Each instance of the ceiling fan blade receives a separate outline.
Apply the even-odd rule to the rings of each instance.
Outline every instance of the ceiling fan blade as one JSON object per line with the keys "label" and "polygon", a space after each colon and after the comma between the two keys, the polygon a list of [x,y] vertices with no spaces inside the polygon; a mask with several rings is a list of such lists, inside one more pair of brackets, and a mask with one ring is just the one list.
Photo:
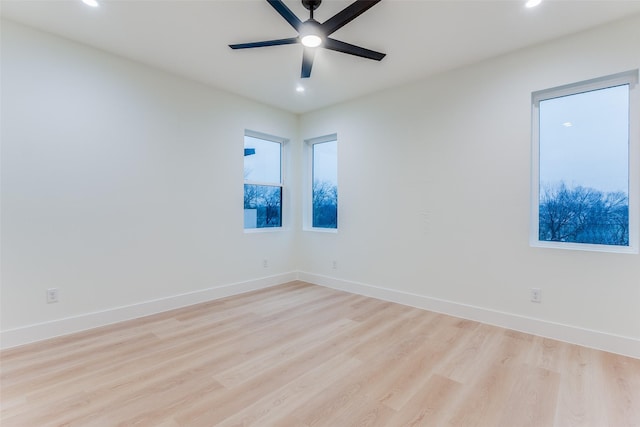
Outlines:
{"label": "ceiling fan blade", "polygon": [[378,52],[371,50],[347,43],[330,38],[326,38],[323,45],[324,48],[369,59],[380,61],[386,56],[386,54]]}
{"label": "ceiling fan blade", "polygon": [[267,0],[268,3],[297,31],[300,31],[300,29],[302,22],[283,2],[282,0]]}
{"label": "ceiling fan blade", "polygon": [[336,31],[378,3],[380,0],[358,0],[347,7],[322,24],[322,28],[326,37]]}
{"label": "ceiling fan blade", "polygon": [[292,38],[280,39],[256,42],[236,44],[229,45],[230,48],[235,49],[241,49],[262,47],[271,46],[294,44],[299,42],[299,37],[294,37]]}
{"label": "ceiling fan blade", "polygon": [[310,76],[316,49],[314,48],[310,48],[304,47],[303,58],[301,74],[301,78],[309,78]]}

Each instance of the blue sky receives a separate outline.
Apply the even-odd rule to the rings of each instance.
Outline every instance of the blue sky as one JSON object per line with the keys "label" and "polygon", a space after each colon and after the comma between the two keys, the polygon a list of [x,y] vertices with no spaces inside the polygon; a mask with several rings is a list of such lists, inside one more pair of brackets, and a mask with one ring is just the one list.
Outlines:
{"label": "blue sky", "polygon": [[337,185],[337,141],[328,141],[330,142],[314,144],[314,166],[314,180],[327,181]]}
{"label": "blue sky", "polygon": [[[245,136],[244,148],[250,148],[255,150],[255,154],[249,155],[244,157],[244,166],[245,180],[256,183],[279,183],[280,179],[279,160],[281,156],[281,144],[248,136]],[[330,141],[326,142],[314,144],[314,160],[313,164],[314,170],[314,179],[322,181],[327,181],[337,185],[337,141]]]}
{"label": "blue sky", "polygon": [[540,102],[540,164],[539,177],[542,185],[554,185],[563,180],[570,187],[580,186],[591,187],[603,191],[622,191],[628,194],[629,90],[628,85],[615,87],[547,100]]}
{"label": "blue sky", "polygon": [[245,180],[256,183],[267,183],[276,184],[280,183],[280,174],[281,144],[248,136],[245,135],[244,148],[250,148],[255,149],[255,154],[244,157],[244,166]]}

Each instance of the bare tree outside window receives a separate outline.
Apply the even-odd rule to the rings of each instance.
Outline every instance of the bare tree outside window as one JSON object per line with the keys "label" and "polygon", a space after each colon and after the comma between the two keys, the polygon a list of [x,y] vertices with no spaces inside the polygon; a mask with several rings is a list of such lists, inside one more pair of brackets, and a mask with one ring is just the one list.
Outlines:
{"label": "bare tree outside window", "polygon": [[544,187],[541,192],[539,211],[539,239],[543,241],[570,242],[593,244],[629,246],[629,215],[628,196],[622,192],[613,192],[605,193],[595,189],[582,187],[568,188],[562,181],[557,187]]}

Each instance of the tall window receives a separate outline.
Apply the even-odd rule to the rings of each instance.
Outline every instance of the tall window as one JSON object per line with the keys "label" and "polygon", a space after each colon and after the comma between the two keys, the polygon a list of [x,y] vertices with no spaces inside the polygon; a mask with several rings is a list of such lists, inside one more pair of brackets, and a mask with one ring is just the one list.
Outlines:
{"label": "tall window", "polygon": [[638,113],[631,114],[632,95],[636,95],[637,71],[533,93],[534,160],[533,203],[531,239],[532,245],[621,252],[635,252],[637,248],[638,187],[637,140]]}
{"label": "tall window", "polygon": [[282,227],[282,195],[283,191],[282,166],[282,146],[285,140],[262,134],[246,131],[244,141],[244,229],[250,229]]}
{"label": "tall window", "polygon": [[333,229],[337,229],[338,223],[338,192],[337,169],[337,139],[336,135],[328,136],[307,141],[310,146],[311,160],[311,224],[313,228]]}

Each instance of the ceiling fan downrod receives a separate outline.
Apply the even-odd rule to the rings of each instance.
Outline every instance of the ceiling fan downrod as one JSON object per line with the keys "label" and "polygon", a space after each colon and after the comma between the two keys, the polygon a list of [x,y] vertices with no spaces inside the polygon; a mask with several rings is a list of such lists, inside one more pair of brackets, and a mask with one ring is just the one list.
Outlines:
{"label": "ceiling fan downrod", "polygon": [[315,9],[317,9],[320,5],[322,1],[323,0],[301,0],[302,3],[305,8],[310,11],[310,19],[313,19],[313,14]]}

